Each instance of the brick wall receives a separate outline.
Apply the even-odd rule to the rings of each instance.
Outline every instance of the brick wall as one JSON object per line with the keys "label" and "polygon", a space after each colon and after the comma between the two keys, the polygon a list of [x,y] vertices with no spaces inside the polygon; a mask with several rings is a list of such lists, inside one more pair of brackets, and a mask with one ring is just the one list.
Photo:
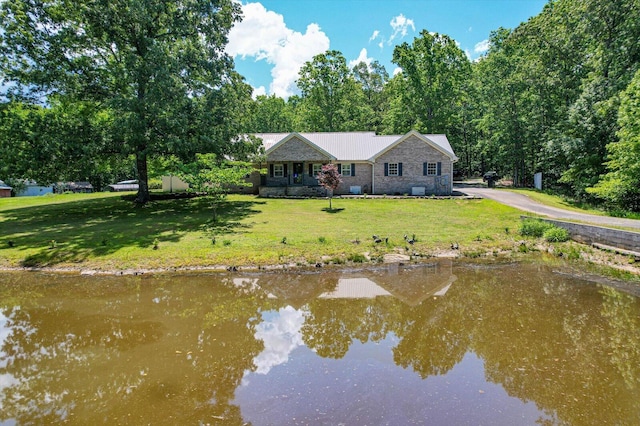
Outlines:
{"label": "brick wall", "polygon": [[[453,164],[449,157],[433,148],[415,136],[411,136],[406,140],[383,154],[376,159],[375,170],[375,194],[412,194],[412,187],[426,187],[426,194],[447,195],[451,193],[452,172]],[[424,162],[442,163],[441,176],[423,176],[423,166]],[[384,163],[402,163],[402,176],[384,176]]]}
{"label": "brick wall", "polygon": [[[372,165],[368,163],[353,163],[345,162],[344,164],[355,164],[355,176],[343,176],[342,178],[343,182],[339,186],[334,192],[335,195],[350,194],[350,186],[360,186],[362,194],[363,193],[371,194]],[[336,161],[336,163],[341,163],[340,161]]]}
{"label": "brick wall", "polygon": [[267,158],[268,162],[313,162],[324,163],[329,162],[330,159],[319,151],[300,139],[294,137],[269,154]]}

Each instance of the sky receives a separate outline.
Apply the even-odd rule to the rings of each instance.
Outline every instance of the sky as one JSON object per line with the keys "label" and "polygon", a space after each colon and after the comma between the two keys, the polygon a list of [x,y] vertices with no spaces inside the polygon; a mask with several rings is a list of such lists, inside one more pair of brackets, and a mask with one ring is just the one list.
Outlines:
{"label": "sky", "polygon": [[472,61],[487,51],[490,32],[501,27],[512,29],[541,12],[548,0],[262,0],[258,2],[242,0],[243,21],[235,25],[230,32],[227,52],[234,58],[237,70],[254,89],[254,95],[271,94],[286,98],[299,92],[295,84],[300,67],[315,56],[331,49],[341,51],[350,67],[361,61],[379,61],[391,76],[397,71],[397,66],[391,62],[394,47],[405,42],[411,44],[422,30],[444,34],[454,39]]}

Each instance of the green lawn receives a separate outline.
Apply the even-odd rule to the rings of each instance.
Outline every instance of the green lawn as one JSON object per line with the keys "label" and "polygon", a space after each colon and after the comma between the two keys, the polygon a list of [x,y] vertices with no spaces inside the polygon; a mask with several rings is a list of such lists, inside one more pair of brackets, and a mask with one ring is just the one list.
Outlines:
{"label": "green lawn", "polygon": [[[232,265],[270,265],[274,264],[359,261],[365,255],[376,260],[386,253],[396,252],[429,255],[448,249],[454,241],[459,244],[461,254],[472,255],[482,252],[513,249],[516,240],[520,211],[489,200],[392,198],[333,199],[333,211],[328,211],[328,201],[323,199],[263,199],[250,196],[232,195],[219,211],[218,222],[213,224],[210,202],[203,198],[179,199],[155,201],[144,207],[137,206],[121,194],[98,193],[0,199],[0,267],[47,266],[112,270]],[[413,245],[407,244],[403,235],[417,239]],[[378,235],[384,242],[375,244],[372,235]]]}
{"label": "green lawn", "polygon": [[540,203],[548,206],[567,210],[577,212],[604,216],[608,215],[605,211],[583,204],[572,202],[560,196],[548,194],[534,189],[518,188],[499,188],[513,192],[523,194]]}

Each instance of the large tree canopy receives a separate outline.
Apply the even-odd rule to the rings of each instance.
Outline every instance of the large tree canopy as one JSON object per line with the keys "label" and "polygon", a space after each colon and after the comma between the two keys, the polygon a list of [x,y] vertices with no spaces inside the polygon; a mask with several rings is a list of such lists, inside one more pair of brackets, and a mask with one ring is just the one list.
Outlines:
{"label": "large tree canopy", "polygon": [[101,188],[115,179],[120,180],[132,177],[133,165],[126,155],[121,154],[120,139],[111,137],[107,130],[112,126],[113,117],[106,111],[102,110],[92,102],[64,102],[60,99],[51,97],[47,107],[16,101],[0,105],[0,149],[2,160],[0,164],[0,175],[8,179],[28,178],[43,183],[48,183],[60,180],[90,180],[96,188]]}
{"label": "large tree canopy", "polygon": [[471,77],[471,65],[465,53],[459,48],[454,40],[447,36],[422,30],[419,37],[415,38],[412,45],[405,42],[394,49],[393,62],[402,68],[402,74],[406,80],[406,89],[402,93],[405,104],[409,105],[416,115],[416,122],[413,127],[423,132],[434,133],[446,133],[453,124],[453,119],[457,114],[460,107],[461,92],[464,82]]}
{"label": "large tree canopy", "polygon": [[306,62],[300,70],[297,84],[302,93],[302,100],[301,109],[304,113],[303,127],[313,131],[346,131],[363,130],[372,112],[364,102],[364,95],[361,88],[354,79],[341,52],[333,50],[312,57],[312,61]]}
{"label": "large tree canopy", "polygon": [[640,211],[640,69],[621,96],[621,102],[618,114],[618,121],[620,128],[618,132],[619,141],[614,141],[607,145],[609,155],[607,165],[608,172],[594,188],[590,188],[589,191],[606,200],[611,206]]}
{"label": "large tree canopy", "polygon": [[[220,131],[219,125],[225,118],[214,115],[224,110],[218,106],[223,102],[229,102],[233,111],[238,98],[249,97],[250,91],[233,72],[233,62],[224,51],[229,29],[240,17],[239,4],[231,0],[91,0],[81,2],[69,0],[5,0],[0,13],[0,63],[6,78],[34,99],[45,103],[52,94],[70,99],[95,102],[113,113],[113,131],[121,140],[123,154],[135,155],[140,186],[137,201],[143,203],[149,200],[147,164],[148,157],[160,154],[194,155],[197,151],[221,153],[238,144],[228,144],[233,131]],[[227,89],[232,84],[240,89]]]}

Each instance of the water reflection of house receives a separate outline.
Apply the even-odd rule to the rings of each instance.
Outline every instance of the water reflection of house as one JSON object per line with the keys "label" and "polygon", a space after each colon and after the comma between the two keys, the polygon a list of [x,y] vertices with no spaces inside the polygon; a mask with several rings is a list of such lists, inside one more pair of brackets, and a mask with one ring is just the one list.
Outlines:
{"label": "water reflection of house", "polygon": [[413,306],[418,305],[428,298],[444,296],[450,287],[457,278],[453,273],[452,268],[453,263],[450,259],[441,262],[413,268],[398,268],[397,273],[380,275],[375,278],[376,283],[388,291],[395,297],[399,299],[408,305]]}
{"label": "water reflection of house", "polygon": [[370,279],[365,277],[354,277],[350,278],[347,277],[338,279],[338,283],[334,290],[322,294],[317,297],[327,299],[343,299],[347,298],[354,299],[372,299],[381,296],[391,296],[391,294],[383,288],[378,285]]}
{"label": "water reflection of house", "polygon": [[392,264],[387,270],[377,272],[344,274],[325,273],[321,274],[301,274],[293,276],[284,276],[279,274],[269,275],[259,278],[257,285],[271,297],[286,301],[292,306],[298,308],[316,298],[325,299],[372,299],[378,297],[395,297],[410,306],[418,305],[428,298],[444,296],[457,277],[452,273],[452,262],[448,260],[431,264],[412,267],[401,267]]}
{"label": "water reflection of house", "polygon": [[284,300],[291,306],[295,308],[299,308],[323,294],[331,291],[336,285],[339,275],[327,273],[321,274],[296,274],[298,275],[268,274],[260,277],[258,284],[260,288],[267,292],[269,296],[280,300]]}

